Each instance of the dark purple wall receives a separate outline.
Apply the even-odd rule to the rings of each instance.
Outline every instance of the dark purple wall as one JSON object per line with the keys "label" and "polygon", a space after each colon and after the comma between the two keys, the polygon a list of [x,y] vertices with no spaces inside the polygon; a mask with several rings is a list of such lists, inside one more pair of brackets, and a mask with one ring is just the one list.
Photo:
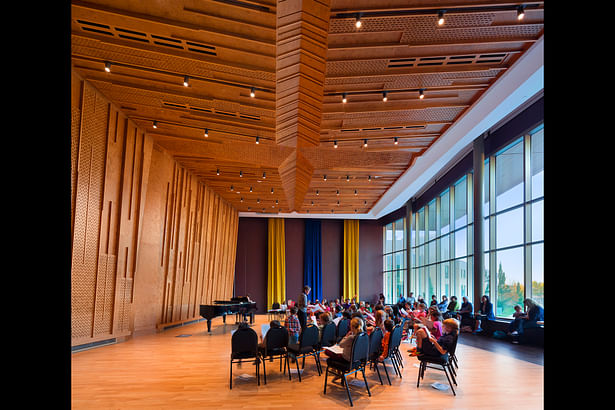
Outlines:
{"label": "dark purple wall", "polygon": [[359,283],[360,299],[370,302],[377,302],[379,294],[383,291],[382,269],[383,265],[383,227],[378,221],[366,220],[361,220],[359,226]]}
{"label": "dark purple wall", "polygon": [[302,291],[303,285],[304,252],[305,240],[305,225],[303,219],[291,219],[287,218],[285,221],[285,242],[286,248],[285,252],[286,272],[286,298],[297,301],[299,295]]}
{"label": "dark purple wall", "polygon": [[[235,276],[235,296],[242,296],[248,294],[257,304],[257,313],[264,313],[266,308],[267,294],[267,260],[268,222],[267,218],[248,218],[240,217],[239,224]],[[378,295],[382,290],[382,227],[377,221],[361,220],[359,236],[359,276],[360,298],[371,302],[376,300]],[[321,219],[323,297],[330,300],[340,297],[342,293],[343,243],[343,220],[331,219]],[[303,272],[305,233],[304,219],[286,219],[285,220],[286,264],[286,297],[296,301],[303,286]]]}
{"label": "dark purple wall", "polygon": [[267,266],[268,220],[265,218],[239,218],[235,274],[235,281],[234,296],[241,296],[250,295],[251,299],[255,301],[257,306],[257,313],[266,313],[267,289]]}

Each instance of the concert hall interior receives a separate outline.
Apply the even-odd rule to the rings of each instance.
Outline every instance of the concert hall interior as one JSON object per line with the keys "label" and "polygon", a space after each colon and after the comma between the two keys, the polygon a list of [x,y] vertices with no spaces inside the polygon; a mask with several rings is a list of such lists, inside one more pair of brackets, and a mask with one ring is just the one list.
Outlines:
{"label": "concert hall interior", "polygon": [[[70,399],[72,408],[318,408],[424,406],[436,408],[511,408],[543,408],[544,263],[543,258],[544,106],[543,69],[544,2],[489,0],[166,0],[155,1],[71,0],[66,24],[70,45],[70,347]],[[264,336],[284,339],[274,361]],[[325,343],[326,324],[333,324],[334,341]],[[239,347],[253,342],[258,343],[254,356]],[[317,343],[307,347],[314,326]]]}

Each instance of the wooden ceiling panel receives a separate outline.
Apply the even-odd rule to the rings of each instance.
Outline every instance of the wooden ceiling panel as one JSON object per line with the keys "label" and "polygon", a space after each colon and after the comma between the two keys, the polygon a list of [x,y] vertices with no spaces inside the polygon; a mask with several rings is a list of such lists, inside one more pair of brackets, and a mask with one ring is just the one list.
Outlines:
{"label": "wooden ceiling panel", "polygon": [[[71,44],[72,67],[185,167],[241,212],[367,213],[385,192],[544,32],[544,1],[525,4],[525,18],[518,21],[516,7],[524,3],[499,0],[326,0],[163,0],[152,2],[116,0],[72,1]],[[445,8],[445,24],[437,25],[437,11]],[[111,62],[111,72],[104,72],[105,62]],[[362,26],[355,27],[359,12]],[[189,86],[182,85],[187,75]]]}

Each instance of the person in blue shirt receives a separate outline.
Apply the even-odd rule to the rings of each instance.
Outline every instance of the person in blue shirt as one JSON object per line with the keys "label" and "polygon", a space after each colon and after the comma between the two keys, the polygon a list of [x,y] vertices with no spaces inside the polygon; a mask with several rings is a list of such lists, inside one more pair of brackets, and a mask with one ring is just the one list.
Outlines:
{"label": "person in blue shirt", "polygon": [[473,333],[477,333],[483,331],[481,327],[481,322],[488,320],[495,320],[495,316],[493,310],[493,305],[490,301],[488,295],[483,295],[481,299],[480,308],[476,316],[475,330]]}
{"label": "person in blue shirt", "polygon": [[406,302],[410,304],[411,308],[413,309],[417,308],[415,306],[415,301],[416,301],[413,295],[413,292],[410,292],[408,298],[406,298]]}
{"label": "person in blue shirt", "polygon": [[526,298],[524,301],[524,305],[526,308],[526,315],[518,316],[511,324],[510,330],[512,329],[511,335],[515,336],[523,333],[524,329],[538,327],[538,321],[544,321],[544,308],[530,298]]}
{"label": "person in blue shirt", "polygon": [[403,295],[404,294],[400,294],[399,297],[399,298],[397,302],[398,305],[403,306],[405,304],[406,300]]}
{"label": "person in blue shirt", "polygon": [[445,294],[444,296],[443,294],[441,302],[438,305],[437,303],[438,310],[442,313],[446,312],[449,301],[448,302],[448,298]]}

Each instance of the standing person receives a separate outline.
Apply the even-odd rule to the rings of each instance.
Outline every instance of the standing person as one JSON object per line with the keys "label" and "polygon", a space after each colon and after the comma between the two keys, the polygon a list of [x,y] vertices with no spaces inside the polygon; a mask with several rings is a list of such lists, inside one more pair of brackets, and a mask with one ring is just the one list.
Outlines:
{"label": "standing person", "polygon": [[385,297],[383,293],[380,293],[379,296],[379,302],[383,305],[385,305]]}
{"label": "standing person", "polygon": [[482,321],[491,320],[495,320],[495,316],[493,310],[493,306],[489,299],[488,295],[483,295],[481,299],[481,303],[480,305],[479,312],[477,312],[475,324],[475,330],[473,333],[475,334],[482,331],[481,324]]}
{"label": "standing person", "polygon": [[297,316],[297,306],[292,306],[288,315],[285,321],[284,326],[288,330],[289,336],[289,344],[297,344],[301,330],[300,322]]}
{"label": "standing person", "polygon": [[307,297],[311,289],[309,286],[305,285],[302,291],[299,295],[299,297],[296,305],[298,310],[297,314],[302,330],[307,326],[307,313],[308,299]]}

